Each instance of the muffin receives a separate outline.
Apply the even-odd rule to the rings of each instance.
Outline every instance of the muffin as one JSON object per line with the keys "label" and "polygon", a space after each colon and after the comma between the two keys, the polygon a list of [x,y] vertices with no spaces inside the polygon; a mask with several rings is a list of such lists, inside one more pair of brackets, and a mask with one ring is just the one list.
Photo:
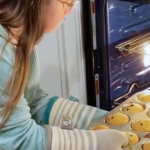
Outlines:
{"label": "muffin", "polygon": [[126,134],[128,138],[129,142],[128,145],[132,145],[138,143],[139,141],[139,137],[135,134],[131,132],[126,132]]}
{"label": "muffin", "polygon": [[125,115],[122,113],[116,112],[118,113],[116,113],[109,115],[108,116],[106,119],[106,123],[112,125],[122,125],[127,123],[128,121],[129,123],[129,119],[127,115]]}
{"label": "muffin", "polygon": [[131,114],[141,112],[145,109],[139,104],[135,103],[132,103],[127,106],[124,106],[122,109],[122,111],[125,113],[130,113]]}
{"label": "muffin", "polygon": [[143,150],[150,150],[150,142],[146,142],[148,143],[143,144]]}
{"label": "muffin", "polygon": [[150,110],[147,114],[148,117],[150,117]]}
{"label": "muffin", "polygon": [[131,125],[133,130],[135,131],[142,132],[149,132],[150,130],[150,119],[146,118],[142,118],[144,119],[136,120],[136,121],[131,124],[133,125]]}
{"label": "muffin", "polygon": [[150,102],[150,93],[145,93],[141,94],[138,98],[138,100],[139,100],[146,103],[149,102]]}
{"label": "muffin", "polygon": [[89,129],[91,130],[95,130],[106,129],[110,129],[110,128],[104,125],[100,125],[96,126],[92,128]]}

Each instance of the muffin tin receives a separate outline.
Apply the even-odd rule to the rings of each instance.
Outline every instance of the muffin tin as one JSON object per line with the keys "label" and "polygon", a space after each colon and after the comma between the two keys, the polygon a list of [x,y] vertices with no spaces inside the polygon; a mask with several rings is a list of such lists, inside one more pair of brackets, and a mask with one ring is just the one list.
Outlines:
{"label": "muffin tin", "polygon": [[[100,125],[104,125],[110,128],[111,129],[115,129],[121,131],[128,132],[132,132],[138,135],[140,139],[140,141],[136,144],[127,146],[122,149],[125,150],[143,150],[142,147],[143,144],[147,142],[150,142],[150,132],[137,132],[133,130],[132,131],[131,125],[134,121],[139,120],[143,118],[147,118],[150,119],[147,115],[150,110],[150,91],[146,90],[148,91],[144,91],[137,93],[124,102],[119,106],[117,107],[113,110],[104,116],[102,118],[99,123]],[[122,113],[128,116],[130,121],[123,125],[110,125],[106,123],[106,120],[107,116],[113,114],[117,112]],[[144,109],[142,112],[135,113],[131,113],[133,114],[123,112],[122,109],[125,106],[132,103],[136,103],[141,105]],[[147,94],[149,95],[149,102],[143,102],[139,100],[139,97],[141,97],[141,95],[144,95]]]}

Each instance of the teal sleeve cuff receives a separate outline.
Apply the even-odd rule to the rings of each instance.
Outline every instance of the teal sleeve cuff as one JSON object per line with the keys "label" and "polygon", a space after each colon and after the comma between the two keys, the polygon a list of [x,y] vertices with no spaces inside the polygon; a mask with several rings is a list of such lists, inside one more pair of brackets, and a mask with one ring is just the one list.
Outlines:
{"label": "teal sleeve cuff", "polygon": [[54,96],[56,97],[52,97],[47,105],[47,107],[44,114],[44,118],[43,123],[48,125],[49,123],[49,119],[50,113],[54,104],[59,98],[60,97]]}

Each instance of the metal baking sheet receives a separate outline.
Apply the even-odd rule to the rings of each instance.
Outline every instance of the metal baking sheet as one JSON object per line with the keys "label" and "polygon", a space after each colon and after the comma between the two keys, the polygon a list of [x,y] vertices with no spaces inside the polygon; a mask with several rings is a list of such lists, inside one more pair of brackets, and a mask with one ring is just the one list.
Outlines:
{"label": "metal baking sheet", "polygon": [[[128,99],[119,106],[115,108],[115,109],[108,113],[104,116],[103,115],[101,122],[100,120],[100,125],[105,125],[112,129],[115,129],[121,131],[128,132],[132,132],[138,135],[140,139],[140,140],[137,144],[133,145],[129,145],[129,146],[123,148],[123,150],[142,150],[142,145],[147,142],[149,141],[150,143],[150,138],[147,138],[144,136],[148,134],[148,132],[137,132],[132,130],[131,125],[135,120],[140,120],[138,119],[146,118],[150,119],[147,115],[147,114],[150,110],[150,102],[148,103],[144,103],[138,100],[138,97],[143,94],[145,93],[149,93],[150,95],[150,91],[146,90],[148,91],[145,91],[139,92],[134,95]],[[123,125],[109,125],[105,122],[105,118],[106,119],[108,115],[110,115],[114,113],[117,113],[115,112],[119,112],[124,114],[128,116],[129,116],[130,121],[127,123]],[[126,105],[131,103],[132,102],[140,104],[145,105],[145,110],[143,112],[132,114],[125,113],[122,111],[122,107]]]}

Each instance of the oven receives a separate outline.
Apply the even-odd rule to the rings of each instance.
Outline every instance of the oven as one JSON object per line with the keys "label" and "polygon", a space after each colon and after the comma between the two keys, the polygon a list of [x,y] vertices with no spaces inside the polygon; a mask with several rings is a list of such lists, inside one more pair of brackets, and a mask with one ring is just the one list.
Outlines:
{"label": "oven", "polygon": [[[92,93],[89,97],[96,99],[91,103],[91,99],[88,99],[88,103],[96,106],[102,109],[108,110],[112,109],[120,104],[128,98],[137,92],[149,89],[150,85],[150,4],[150,0],[96,0],[89,3],[90,7],[87,2],[87,7],[84,6],[84,10],[88,9],[91,13],[91,16],[84,18],[87,24],[91,24],[88,29],[89,36],[91,39],[84,38],[84,43],[87,47],[87,43],[91,43],[90,47],[87,51],[85,50],[86,61],[87,69],[87,91]],[[91,87],[92,83],[96,86]],[[93,81],[93,76],[95,77],[95,81]],[[94,74],[92,77],[92,72]],[[89,78],[89,73],[91,75]]]}

